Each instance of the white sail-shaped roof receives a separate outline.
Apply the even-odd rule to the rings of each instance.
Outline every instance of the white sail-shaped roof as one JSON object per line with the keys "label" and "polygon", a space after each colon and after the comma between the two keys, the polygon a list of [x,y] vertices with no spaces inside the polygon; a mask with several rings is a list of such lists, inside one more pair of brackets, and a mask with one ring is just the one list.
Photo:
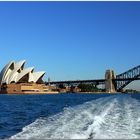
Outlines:
{"label": "white sail-shaped roof", "polygon": [[20,72],[23,68],[26,61],[24,60],[20,61],[15,64],[14,70],[10,73],[7,83],[10,84],[12,82],[16,82],[16,79],[19,74],[18,70],[19,71],[20,69]]}
{"label": "white sail-shaped roof", "polygon": [[[43,77],[45,73],[44,71],[38,72],[32,72],[34,71],[34,67],[32,67],[24,69],[25,60],[21,60],[23,61],[20,61],[16,63],[14,61],[10,61],[2,70],[0,74],[0,84],[2,85],[4,83],[9,84],[13,82],[17,83],[18,82],[32,82],[36,83],[37,82]],[[26,78],[27,73],[28,75]]]}
{"label": "white sail-shaped roof", "polygon": [[44,71],[39,71],[41,72],[36,72],[32,73],[35,84],[45,73]]}
{"label": "white sail-shaped roof", "polygon": [[24,60],[20,61],[15,64],[15,69],[19,69],[19,68],[23,69],[24,67],[24,65],[26,61]]}
{"label": "white sail-shaped roof", "polygon": [[29,78],[28,82],[34,82],[33,73],[29,73]]}
{"label": "white sail-shaped roof", "polygon": [[0,74],[0,82],[1,84],[6,82],[6,80],[9,76],[9,75],[14,67],[14,61],[10,61],[2,70]]}
{"label": "white sail-shaped roof", "polygon": [[[16,81],[17,82],[25,76],[25,75],[30,73],[33,72],[34,68],[35,67],[32,67],[24,69],[20,74],[19,72],[19,76],[18,74]],[[27,82],[29,82],[28,80]]]}

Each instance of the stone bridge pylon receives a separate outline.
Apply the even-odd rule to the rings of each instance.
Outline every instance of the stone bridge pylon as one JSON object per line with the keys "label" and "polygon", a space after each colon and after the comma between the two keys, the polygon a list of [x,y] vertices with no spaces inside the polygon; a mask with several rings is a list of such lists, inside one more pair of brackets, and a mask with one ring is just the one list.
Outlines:
{"label": "stone bridge pylon", "polygon": [[106,70],[105,77],[105,88],[106,92],[111,93],[117,92],[116,91],[116,83],[112,80],[116,78],[116,76],[113,70]]}

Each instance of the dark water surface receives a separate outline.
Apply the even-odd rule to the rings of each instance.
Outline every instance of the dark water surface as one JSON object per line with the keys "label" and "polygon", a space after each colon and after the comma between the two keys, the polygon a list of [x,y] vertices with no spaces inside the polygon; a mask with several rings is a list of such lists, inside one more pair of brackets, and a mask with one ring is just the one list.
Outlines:
{"label": "dark water surface", "polygon": [[31,138],[45,139],[50,138],[56,138],[60,139],[65,138],[71,139],[72,138],[78,138],[82,139],[93,138],[140,138],[140,94],[128,94],[130,95],[116,94],[111,95],[109,94],[68,94],[34,95],[12,95],[0,94],[0,138],[26,139]]}

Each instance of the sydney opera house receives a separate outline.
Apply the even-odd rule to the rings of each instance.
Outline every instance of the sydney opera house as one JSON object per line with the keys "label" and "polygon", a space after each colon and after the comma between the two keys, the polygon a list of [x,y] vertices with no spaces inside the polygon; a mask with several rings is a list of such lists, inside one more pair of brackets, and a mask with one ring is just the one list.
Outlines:
{"label": "sydney opera house", "polygon": [[1,93],[11,93],[9,94],[16,93],[20,93],[18,94],[25,93],[46,93],[48,90],[47,86],[44,83],[42,79],[43,75],[44,77],[45,72],[43,71],[38,72],[34,72],[34,67],[24,68],[25,62],[27,61],[23,60],[16,63],[13,61],[9,62],[2,70],[0,74],[0,88]]}

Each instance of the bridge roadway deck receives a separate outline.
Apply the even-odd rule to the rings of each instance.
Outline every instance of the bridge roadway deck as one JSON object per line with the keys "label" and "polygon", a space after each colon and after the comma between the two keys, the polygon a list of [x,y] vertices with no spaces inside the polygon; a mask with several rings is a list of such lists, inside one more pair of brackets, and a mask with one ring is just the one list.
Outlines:
{"label": "bridge roadway deck", "polygon": [[[62,81],[57,81],[47,82],[46,84],[50,83],[51,84],[71,84],[84,83],[88,83],[101,84],[105,83],[105,79],[96,79],[92,80],[76,80]],[[127,81],[132,80],[130,81],[136,80],[140,80],[140,78],[128,78],[122,79],[124,78],[120,79],[121,78],[117,79],[113,79],[113,81],[117,82],[115,81]]]}
{"label": "bridge roadway deck", "polygon": [[49,83],[51,84],[70,84],[83,83],[104,83],[105,81],[105,79],[98,79],[96,80],[77,80],[63,81],[53,81]]}

